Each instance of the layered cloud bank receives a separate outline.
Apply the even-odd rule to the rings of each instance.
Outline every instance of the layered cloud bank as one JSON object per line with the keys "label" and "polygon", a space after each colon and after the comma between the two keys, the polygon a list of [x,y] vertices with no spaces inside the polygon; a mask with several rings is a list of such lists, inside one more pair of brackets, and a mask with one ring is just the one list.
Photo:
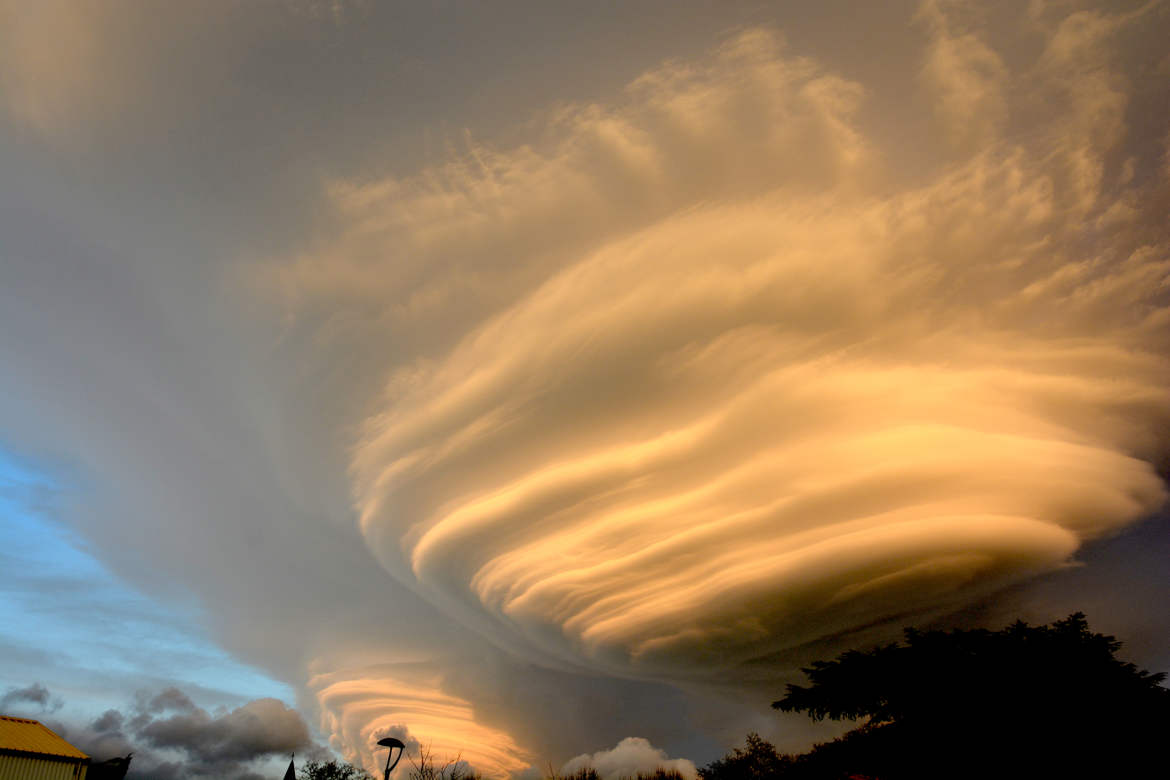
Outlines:
{"label": "layered cloud bank", "polygon": [[534,760],[508,734],[477,722],[472,703],[443,692],[442,679],[430,665],[415,663],[363,667],[355,672],[336,672],[315,677],[308,684],[325,711],[324,730],[333,735],[335,746],[366,766],[377,766],[385,753],[375,745],[383,737],[394,736],[407,745],[404,766],[422,760],[421,751],[442,766],[449,760],[462,760],[482,771],[503,775],[524,770]]}
{"label": "layered cloud bank", "polygon": [[[369,353],[389,377],[352,450],[351,475],[362,535],[386,569],[454,617],[531,662],[653,679],[735,681],[741,664],[866,625],[954,608],[1001,587],[1065,565],[1085,541],[1108,535],[1158,509],[1167,495],[1156,471],[1169,421],[1170,246],[1164,228],[1166,154],[1126,135],[1132,83],[1116,53],[1145,12],[1048,14],[1037,4],[1023,20],[1033,45],[1007,53],[948,5],[926,3],[916,18],[927,36],[916,91],[933,111],[937,157],[917,171],[899,170],[898,154],[868,129],[867,88],[790,53],[773,30],[738,33],[702,61],[669,63],[635,80],[615,104],[560,108],[534,144],[501,151],[470,144],[460,158],[411,178],[339,183],[331,191],[343,228],[332,243],[279,272],[295,316],[345,309],[322,338],[383,344]],[[410,721],[406,700],[355,710],[325,687],[320,701],[363,737],[391,711]]]}
{"label": "layered cloud bank", "polygon": [[[51,462],[62,483],[60,548],[76,542],[150,597],[180,605],[235,657],[297,687],[298,704],[340,753],[380,771],[385,734],[499,777],[566,759],[618,774],[681,755],[701,763],[754,729],[780,728],[767,704],[802,661],[893,636],[904,625],[962,613],[1007,586],[1072,566],[1087,543],[1128,529],[1164,503],[1170,410],[1170,137],[1166,3],[937,2],[780,4],[636,3],[598,13],[590,5],[329,3],[204,3],[169,14],[138,0],[97,8],[69,0],[0,3],[0,158],[12,163],[0,186],[1,445]],[[216,689],[242,694],[220,713],[208,699],[147,718],[189,728],[190,740],[109,717],[95,730],[154,746],[164,763],[212,766],[227,727],[256,718],[284,724],[281,740],[258,734],[251,757],[307,745],[299,720],[216,666]],[[109,686],[160,689],[184,650],[160,641]],[[37,674],[3,682],[15,701],[50,709],[62,683]],[[70,668],[46,646],[21,635],[22,669]],[[1149,554],[1138,577],[1160,594],[1167,582]],[[14,587],[57,594],[42,571]],[[115,657],[94,644],[94,671]],[[1092,582],[1120,583],[1120,566]]]}

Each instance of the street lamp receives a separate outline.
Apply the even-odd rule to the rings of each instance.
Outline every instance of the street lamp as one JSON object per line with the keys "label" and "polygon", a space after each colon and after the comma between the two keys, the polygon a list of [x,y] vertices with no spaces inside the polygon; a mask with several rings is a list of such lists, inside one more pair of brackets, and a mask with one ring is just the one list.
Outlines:
{"label": "street lamp", "polygon": [[[386,737],[378,741],[377,745],[390,748],[387,757],[387,762],[384,774],[384,780],[389,780],[390,773],[401,758],[403,754],[405,746],[403,742],[393,737]],[[393,754],[393,748],[398,748],[399,752],[397,757],[391,765],[390,759]]]}

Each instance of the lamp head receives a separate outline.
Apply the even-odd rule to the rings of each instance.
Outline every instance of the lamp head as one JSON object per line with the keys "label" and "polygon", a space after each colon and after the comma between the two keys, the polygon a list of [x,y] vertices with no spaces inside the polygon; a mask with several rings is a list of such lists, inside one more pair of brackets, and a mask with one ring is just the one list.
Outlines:
{"label": "lamp head", "polygon": [[[389,780],[390,773],[394,767],[398,764],[404,753],[405,745],[401,740],[393,737],[386,737],[379,740],[376,744],[390,749],[387,755],[387,764],[384,773],[384,780]],[[393,753],[393,748],[398,748],[399,752],[397,757],[391,764],[390,760]]]}

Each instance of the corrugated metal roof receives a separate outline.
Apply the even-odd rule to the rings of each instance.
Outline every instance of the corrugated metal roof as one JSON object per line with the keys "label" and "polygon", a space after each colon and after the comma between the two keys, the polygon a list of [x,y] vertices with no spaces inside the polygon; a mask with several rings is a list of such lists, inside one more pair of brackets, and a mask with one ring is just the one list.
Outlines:
{"label": "corrugated metal roof", "polygon": [[72,758],[85,759],[89,757],[38,721],[0,715],[0,749]]}

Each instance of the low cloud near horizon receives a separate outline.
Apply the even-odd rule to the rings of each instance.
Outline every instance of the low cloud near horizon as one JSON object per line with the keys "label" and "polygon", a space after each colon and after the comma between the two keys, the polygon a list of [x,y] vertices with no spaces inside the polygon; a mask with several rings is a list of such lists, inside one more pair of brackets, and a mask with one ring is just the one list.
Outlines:
{"label": "low cloud near horizon", "polygon": [[108,709],[88,722],[80,724],[60,719],[54,714],[61,705],[58,698],[56,707],[46,707],[51,695],[43,683],[35,683],[24,689],[11,689],[1,698],[6,713],[15,713],[44,722],[96,762],[133,754],[127,777],[160,780],[184,777],[205,777],[232,780],[253,780],[275,771],[263,764],[298,753],[303,760],[329,760],[328,751],[313,742],[306,722],[299,713],[273,698],[256,699],[230,710],[225,708],[212,713],[198,706],[181,689],[169,688],[153,693],[141,690],[130,704]]}
{"label": "low cloud near horizon", "polygon": [[612,749],[574,757],[564,764],[561,770],[561,775],[570,775],[588,769],[594,769],[603,780],[615,780],[653,773],[658,769],[676,772],[686,780],[694,780],[697,776],[696,766],[688,759],[670,759],[664,751],[656,749],[645,738],[627,737]]}
{"label": "low cloud near horizon", "polygon": [[[2,408],[5,440],[80,459],[90,493],[69,522],[143,588],[198,596],[223,647],[292,684],[335,751],[377,770],[376,738],[392,733],[493,775],[517,774],[550,758],[617,777],[670,758],[690,778],[696,757],[735,743],[810,656],[895,637],[903,625],[946,618],[1076,564],[1079,551],[1122,534],[1165,506],[1170,420],[1170,119],[1164,115],[1170,60],[1150,61],[1166,5],[974,4],[928,0],[882,22],[908,46],[895,58],[875,36],[868,70],[787,31],[782,18],[748,23],[634,71],[620,90],[533,106],[487,141],[468,130],[411,168],[384,163],[373,149],[368,167],[318,165],[295,213],[313,215],[310,226],[261,220],[279,208],[255,205],[256,233],[281,232],[281,239],[228,240],[248,219],[204,216],[207,247],[155,236],[120,261],[121,232],[62,246],[102,257],[76,266],[28,238],[14,271],[8,332],[39,322],[37,342],[0,335],[22,393]],[[8,112],[43,144],[68,146],[53,117],[83,107],[17,89]],[[328,21],[338,36],[370,10],[356,7]],[[153,94],[149,86],[119,83],[118,99]],[[231,35],[261,35],[243,23]]]}

